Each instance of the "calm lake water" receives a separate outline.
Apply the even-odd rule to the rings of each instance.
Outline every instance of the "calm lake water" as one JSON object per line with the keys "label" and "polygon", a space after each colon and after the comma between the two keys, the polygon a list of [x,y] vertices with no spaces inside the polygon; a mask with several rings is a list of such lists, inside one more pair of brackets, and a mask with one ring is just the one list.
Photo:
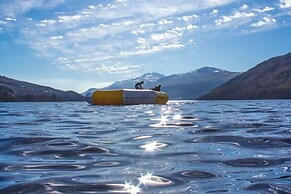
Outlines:
{"label": "calm lake water", "polygon": [[110,106],[92,106],[84,102],[48,103],[0,103],[0,193],[180,193],[291,193],[291,100],[276,100],[274,101],[171,101],[166,105]]}

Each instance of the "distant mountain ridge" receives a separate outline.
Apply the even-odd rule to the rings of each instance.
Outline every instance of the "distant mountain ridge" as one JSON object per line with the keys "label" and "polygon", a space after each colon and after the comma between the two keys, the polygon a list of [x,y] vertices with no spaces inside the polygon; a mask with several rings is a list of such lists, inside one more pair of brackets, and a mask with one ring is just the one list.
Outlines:
{"label": "distant mountain ridge", "polygon": [[52,87],[43,86],[13,79],[2,76],[0,76],[0,101],[3,102],[13,102],[18,101],[16,102],[27,101],[33,102],[50,101],[81,101],[85,100],[83,96],[73,91],[64,91],[51,88]]}
{"label": "distant mountain ridge", "polygon": [[200,98],[204,100],[226,100],[235,99],[239,100],[246,99],[291,99],[291,52],[285,55],[272,58],[257,65],[251,69],[244,73],[238,76],[221,86],[217,88],[208,94]]}
{"label": "distant mountain ridge", "polygon": [[[115,89],[134,88],[135,83],[144,80],[144,88],[152,88],[158,84],[162,84],[162,90],[168,93],[170,99],[190,99],[213,100],[223,100],[262,99],[291,99],[291,52],[286,55],[275,57],[261,63],[244,73],[232,72],[226,71],[211,67],[204,67],[194,71],[167,76],[157,73],[147,73],[139,77],[128,80],[117,82],[107,87],[98,89]],[[49,87],[16,80],[2,76],[0,76],[0,102],[7,101],[7,102],[18,101],[85,101],[85,97],[73,91],[65,91],[59,90]],[[91,88],[82,94],[84,95],[90,91],[96,90],[96,88]]]}
{"label": "distant mountain ridge", "polygon": [[[152,88],[159,84],[163,85],[162,86],[162,90],[168,94],[170,99],[196,99],[206,94],[215,88],[221,85],[239,74],[240,73],[234,72],[230,72],[211,67],[204,67],[193,71],[179,74],[175,74],[168,76],[153,72],[154,73],[147,73],[139,77],[124,81],[116,82],[109,86],[101,89],[107,89],[105,90],[115,89],[134,88],[135,83],[139,81],[143,81],[145,82],[143,86],[145,88]],[[92,88],[82,94],[85,95],[89,91],[95,90]]]}
{"label": "distant mountain ridge", "polygon": [[236,72],[231,72],[211,67],[204,67],[193,71],[182,74],[176,74],[162,78],[158,81],[162,84],[163,91],[167,92],[171,99],[197,99],[202,96],[208,93],[215,88],[225,83],[229,80],[240,74]]}
{"label": "distant mountain ridge", "polygon": [[146,88],[151,88],[155,86],[160,79],[165,77],[165,75],[159,73],[153,72],[151,73],[147,73],[139,77],[128,80],[124,80],[119,82],[116,82],[111,85],[104,88],[102,89],[119,89],[130,88],[134,88],[135,84],[136,83],[140,81],[144,81],[143,87]]}

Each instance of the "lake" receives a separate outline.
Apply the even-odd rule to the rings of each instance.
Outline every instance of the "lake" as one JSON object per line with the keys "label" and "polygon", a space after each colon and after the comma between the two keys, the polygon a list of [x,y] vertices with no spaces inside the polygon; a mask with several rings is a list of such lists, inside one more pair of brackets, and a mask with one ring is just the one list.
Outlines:
{"label": "lake", "polygon": [[93,106],[83,102],[41,103],[0,103],[0,193],[158,193],[291,193],[291,100],[264,100],[259,101],[171,101],[166,105],[106,106]]}

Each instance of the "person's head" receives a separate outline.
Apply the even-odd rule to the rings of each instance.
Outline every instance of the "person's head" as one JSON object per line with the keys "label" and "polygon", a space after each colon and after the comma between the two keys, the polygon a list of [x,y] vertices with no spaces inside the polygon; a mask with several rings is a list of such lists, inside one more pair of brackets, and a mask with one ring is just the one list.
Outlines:
{"label": "person's head", "polygon": [[144,84],[144,81],[141,81],[141,84]]}
{"label": "person's head", "polygon": [[161,85],[158,85],[158,87],[161,87]]}

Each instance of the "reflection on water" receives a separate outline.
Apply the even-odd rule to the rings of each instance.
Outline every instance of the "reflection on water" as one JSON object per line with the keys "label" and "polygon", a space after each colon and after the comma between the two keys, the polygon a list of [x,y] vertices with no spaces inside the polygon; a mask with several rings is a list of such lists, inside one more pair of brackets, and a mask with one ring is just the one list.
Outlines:
{"label": "reflection on water", "polygon": [[157,148],[161,148],[166,146],[167,145],[163,143],[159,143],[155,141],[152,142],[141,146],[140,147],[145,149],[147,151],[153,151],[157,149]]}
{"label": "reflection on water", "polygon": [[193,193],[291,193],[290,183],[291,179],[291,116],[289,99],[275,101],[171,101],[166,105],[110,106],[92,106],[84,102],[48,103],[0,103],[0,193]]}

